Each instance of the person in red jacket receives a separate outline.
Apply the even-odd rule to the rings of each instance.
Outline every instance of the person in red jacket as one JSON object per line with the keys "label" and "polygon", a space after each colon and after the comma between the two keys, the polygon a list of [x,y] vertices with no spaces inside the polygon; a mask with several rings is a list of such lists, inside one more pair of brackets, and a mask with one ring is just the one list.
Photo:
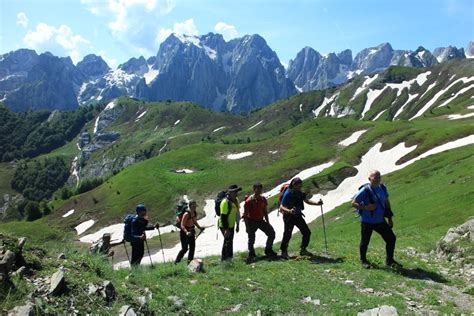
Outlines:
{"label": "person in red jacket", "polygon": [[248,250],[249,252],[247,260],[248,263],[255,261],[256,255],[254,247],[256,231],[259,229],[264,232],[267,236],[265,251],[265,255],[272,257],[276,256],[278,254],[272,250],[275,235],[275,231],[269,222],[266,197],[262,196],[263,190],[263,186],[260,182],[253,185],[253,190],[254,194],[250,196],[245,200],[243,218],[246,225],[246,231],[248,234]]}

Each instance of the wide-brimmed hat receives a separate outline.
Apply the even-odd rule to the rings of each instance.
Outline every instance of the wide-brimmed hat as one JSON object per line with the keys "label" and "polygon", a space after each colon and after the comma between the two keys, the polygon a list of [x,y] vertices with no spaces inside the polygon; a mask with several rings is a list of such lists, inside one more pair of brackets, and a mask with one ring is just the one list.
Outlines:
{"label": "wide-brimmed hat", "polygon": [[237,192],[242,190],[242,188],[235,184],[231,185],[230,185],[228,189],[228,192]]}

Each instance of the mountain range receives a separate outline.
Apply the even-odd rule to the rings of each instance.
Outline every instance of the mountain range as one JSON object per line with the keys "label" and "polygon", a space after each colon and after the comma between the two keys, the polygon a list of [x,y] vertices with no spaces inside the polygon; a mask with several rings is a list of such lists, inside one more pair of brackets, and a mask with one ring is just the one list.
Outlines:
{"label": "mountain range", "polygon": [[248,35],[226,42],[220,34],[210,33],[202,36],[192,36],[172,34],[160,45],[157,55],[146,59],[142,56],[133,58],[112,70],[100,56],[91,54],[75,65],[69,57],[57,57],[48,52],[39,55],[33,50],[23,49],[0,55],[0,101],[14,111],[24,111],[36,109],[73,109],[83,105],[105,101],[121,96],[127,96],[146,101],[192,101],[214,111],[247,112],[304,91],[318,90],[342,84],[358,75],[379,72],[391,66],[398,65],[410,67],[428,67],[456,58],[474,58],[474,42],[470,42],[466,49],[449,46],[435,49],[432,53],[421,46],[414,51],[396,50],[388,43],[364,49],[352,57],[352,51],[348,49],[341,52],[324,55],[309,47],[303,48],[285,69],[276,54],[260,35]]}

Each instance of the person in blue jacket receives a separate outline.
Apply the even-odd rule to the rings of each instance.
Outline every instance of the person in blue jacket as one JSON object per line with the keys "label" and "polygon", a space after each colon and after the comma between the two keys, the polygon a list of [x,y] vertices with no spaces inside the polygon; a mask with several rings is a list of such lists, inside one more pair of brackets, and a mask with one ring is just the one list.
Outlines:
{"label": "person in blue jacket", "polygon": [[154,225],[149,225],[148,222],[147,210],[143,204],[138,204],[136,210],[137,216],[132,220],[131,229],[132,237],[131,241],[132,251],[131,265],[139,265],[143,257],[144,253],[144,243],[146,239],[145,230],[152,230],[160,226],[158,224]]}
{"label": "person in blue jacket", "polygon": [[[386,265],[392,267],[399,267],[403,266],[394,260],[394,254],[396,237],[392,229],[393,227],[392,213],[387,189],[381,182],[381,175],[379,171],[375,170],[370,172],[369,177],[369,183],[361,186],[358,192],[355,196],[352,202],[352,206],[358,210],[360,217],[361,227],[360,258],[363,268],[369,269],[371,265],[366,256],[372,232],[375,231],[382,236],[386,244]],[[388,218],[388,224],[385,219]]]}

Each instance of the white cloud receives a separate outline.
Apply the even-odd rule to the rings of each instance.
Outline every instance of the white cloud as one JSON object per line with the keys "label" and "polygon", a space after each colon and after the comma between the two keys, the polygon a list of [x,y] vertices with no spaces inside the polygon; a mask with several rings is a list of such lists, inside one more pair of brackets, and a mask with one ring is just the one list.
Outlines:
{"label": "white cloud", "polygon": [[227,41],[237,37],[238,35],[238,33],[235,26],[233,25],[227,24],[224,22],[219,22],[215,25],[214,29],[216,32],[222,34],[225,40]]}
{"label": "white cloud", "polygon": [[17,24],[23,27],[23,28],[27,28],[29,23],[29,19],[28,18],[24,12],[19,12],[17,15]]}
{"label": "white cloud", "polygon": [[107,55],[105,51],[101,50],[102,51],[97,52],[97,55],[101,56],[108,65],[110,68],[114,69],[118,66],[118,62],[117,59],[112,58]]}
{"label": "white cloud", "polygon": [[78,34],[75,34],[70,27],[66,25],[62,25],[57,28],[45,23],[39,23],[34,31],[29,30],[23,39],[23,41],[27,47],[32,48],[41,52],[47,51],[60,56],[70,56],[74,63],[77,63],[91,46],[89,41]]}
{"label": "white cloud", "polygon": [[189,19],[182,22],[175,23],[172,28],[166,28],[160,29],[156,37],[156,41],[158,44],[164,41],[167,37],[173,33],[179,34],[192,35],[199,35],[199,32],[192,18]]}
{"label": "white cloud", "polygon": [[156,31],[160,29],[161,25],[161,21],[160,17],[170,13],[174,9],[176,0],[80,0],[92,14],[99,16],[107,21],[107,25],[114,38],[129,49],[136,53],[145,52],[146,54],[155,53],[157,48],[154,40],[156,36]]}

